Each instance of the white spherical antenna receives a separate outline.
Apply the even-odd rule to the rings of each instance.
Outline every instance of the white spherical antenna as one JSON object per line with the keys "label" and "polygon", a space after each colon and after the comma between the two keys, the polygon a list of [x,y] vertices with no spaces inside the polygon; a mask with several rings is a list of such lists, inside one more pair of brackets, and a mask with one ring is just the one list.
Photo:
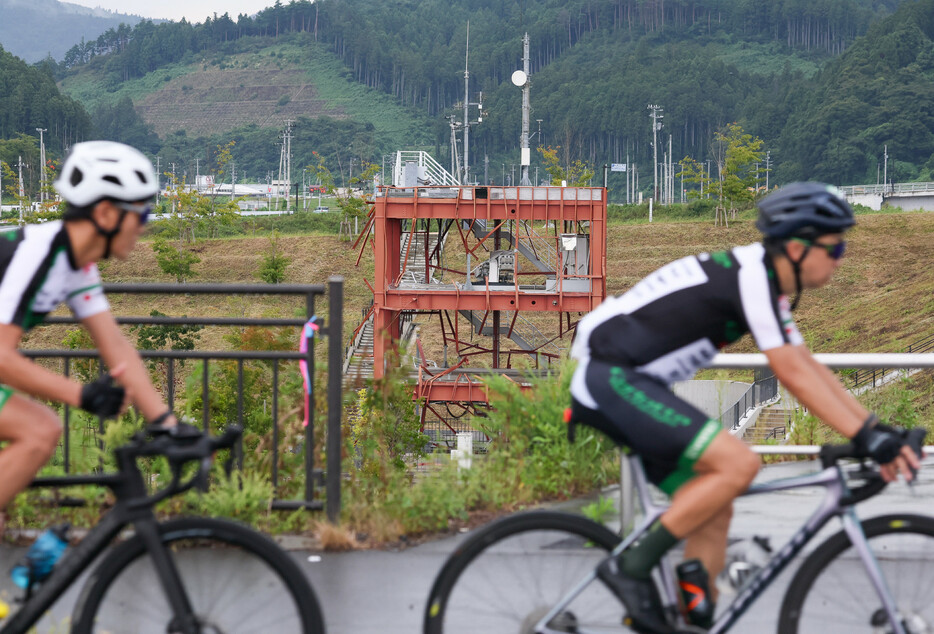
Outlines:
{"label": "white spherical antenna", "polygon": [[511,77],[512,82],[515,86],[520,87],[524,86],[528,80],[528,77],[524,71],[520,70],[516,70]]}

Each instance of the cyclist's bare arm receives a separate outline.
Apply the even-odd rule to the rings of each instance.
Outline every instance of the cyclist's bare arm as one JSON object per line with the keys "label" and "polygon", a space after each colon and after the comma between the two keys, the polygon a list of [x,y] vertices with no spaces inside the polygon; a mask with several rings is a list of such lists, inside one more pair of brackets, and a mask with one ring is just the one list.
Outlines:
{"label": "cyclist's bare arm", "polygon": [[[848,438],[852,438],[861,428],[870,413],[851,394],[846,391],[832,372],[816,361],[806,346],[785,345],[764,352],[778,380],[803,404],[816,416]],[[882,475],[887,480],[893,480],[899,471],[910,481],[911,475],[910,467],[917,469],[921,463],[910,448],[904,447],[901,456],[891,463],[883,466]]]}
{"label": "cyclist's bare arm", "polygon": [[[107,366],[111,368],[123,367],[123,372],[114,376],[126,390],[130,400],[147,421],[152,421],[167,411],[167,407],[162,397],[152,384],[148,373],[138,352],[124,336],[112,315],[108,310],[83,319],[82,323],[87,329]],[[175,424],[175,418],[171,415],[163,424],[170,425]]]}
{"label": "cyclist's bare arm", "polygon": [[81,384],[37,364],[20,353],[19,347],[23,334],[23,329],[16,325],[8,324],[0,324],[0,382],[16,390],[38,398],[64,403],[76,407],[81,407]]}

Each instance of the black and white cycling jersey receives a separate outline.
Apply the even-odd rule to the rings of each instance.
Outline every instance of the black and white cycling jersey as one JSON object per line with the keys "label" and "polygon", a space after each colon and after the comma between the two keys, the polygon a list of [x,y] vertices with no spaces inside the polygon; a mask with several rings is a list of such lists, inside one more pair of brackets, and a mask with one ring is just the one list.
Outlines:
{"label": "black and white cycling jersey", "polygon": [[[645,278],[624,294],[609,298],[579,322],[571,355],[584,364],[591,357],[616,365],[630,367],[666,383],[688,379],[709,362],[719,349],[751,332],[760,350],[766,350],[787,344],[802,344],[803,340],[793,321],[787,297],[780,293],[773,269],[762,244],[756,243],[725,251],[686,257],[666,265]],[[592,406],[582,385],[574,385],[571,392],[586,405]]]}
{"label": "black and white cycling jersey", "polygon": [[0,323],[17,325],[27,330],[41,322],[46,316],[63,302],[67,303],[76,317],[82,319],[110,309],[103,291],[99,272],[95,263],[77,269],[66,230],[61,220],[35,225],[28,225],[17,230],[0,234]]}

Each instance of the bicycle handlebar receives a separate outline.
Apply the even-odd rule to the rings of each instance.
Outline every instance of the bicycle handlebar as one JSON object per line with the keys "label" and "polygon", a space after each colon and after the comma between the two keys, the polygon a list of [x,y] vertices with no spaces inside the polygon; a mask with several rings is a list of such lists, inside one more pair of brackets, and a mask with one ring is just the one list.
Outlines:
{"label": "bicycle handlebar", "polygon": [[[826,445],[822,446],[819,455],[824,468],[832,466],[841,460],[849,458],[866,458],[870,457],[864,452],[862,452],[852,443],[835,445]],[[927,431],[918,427],[907,432],[906,439],[906,445],[912,448],[917,456],[923,457],[923,441],[926,435]]]}
{"label": "bicycle handlebar", "polygon": [[[820,457],[823,468],[834,466],[841,460],[852,458],[860,459],[862,463],[859,469],[849,474],[852,478],[862,479],[865,483],[855,486],[849,486],[849,493],[843,502],[847,504],[855,504],[871,497],[885,489],[888,483],[883,479],[879,471],[865,462],[869,457],[852,443],[836,445],[825,445],[821,447]],[[907,446],[911,448],[919,458],[924,457],[923,442],[927,432],[923,429],[917,428],[908,431],[905,438]],[[916,470],[911,467],[912,477],[916,475]]]}
{"label": "bicycle handlebar", "polygon": [[[140,457],[165,456],[168,460],[172,473],[172,479],[168,486],[152,495],[130,501],[127,506],[132,509],[151,506],[171,496],[187,491],[206,477],[215,452],[224,449],[232,449],[242,434],[242,427],[230,424],[221,435],[215,437],[205,434],[195,436],[175,437],[168,434],[163,434],[153,437],[147,432],[136,433],[127,444],[115,451],[130,461]],[[199,467],[193,475],[185,481],[181,480],[181,471],[184,464],[193,461],[201,461]]]}

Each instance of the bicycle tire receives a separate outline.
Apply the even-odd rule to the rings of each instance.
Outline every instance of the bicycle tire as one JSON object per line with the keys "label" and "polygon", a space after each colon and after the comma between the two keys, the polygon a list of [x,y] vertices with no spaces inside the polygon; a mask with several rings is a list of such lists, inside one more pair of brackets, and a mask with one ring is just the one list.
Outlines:
{"label": "bicycle tire", "polygon": [[[323,634],[325,630],[319,604],[310,584],[297,563],[269,538],[241,524],[223,519],[193,517],[173,520],[158,524],[163,543],[173,552],[186,551],[174,559],[195,612],[206,631],[211,633],[260,632]],[[133,634],[165,633],[172,615],[142,539],[137,535],[109,551],[86,582],[74,610],[72,632],[79,634],[114,632]],[[244,581],[230,583],[236,574]],[[204,575],[195,583],[196,574]],[[276,623],[263,622],[268,617]]]}
{"label": "bicycle tire", "polygon": [[[856,552],[852,549],[850,539],[843,530],[826,540],[804,561],[792,580],[781,607],[778,630],[779,634],[834,634],[841,633],[854,634],[889,631],[881,603]],[[863,530],[880,565],[908,632],[934,632],[934,517],[898,514],[876,517],[863,522]]]}
{"label": "bicycle tire", "polygon": [[[424,634],[457,634],[461,632],[482,632],[490,634],[533,632],[533,627],[572,587],[585,578],[620,540],[619,536],[599,524],[580,516],[550,511],[531,511],[499,520],[475,532],[449,557],[434,581],[424,616]],[[570,620],[587,632],[622,632],[623,605],[596,579],[548,626],[557,628],[562,620],[571,632]]]}

